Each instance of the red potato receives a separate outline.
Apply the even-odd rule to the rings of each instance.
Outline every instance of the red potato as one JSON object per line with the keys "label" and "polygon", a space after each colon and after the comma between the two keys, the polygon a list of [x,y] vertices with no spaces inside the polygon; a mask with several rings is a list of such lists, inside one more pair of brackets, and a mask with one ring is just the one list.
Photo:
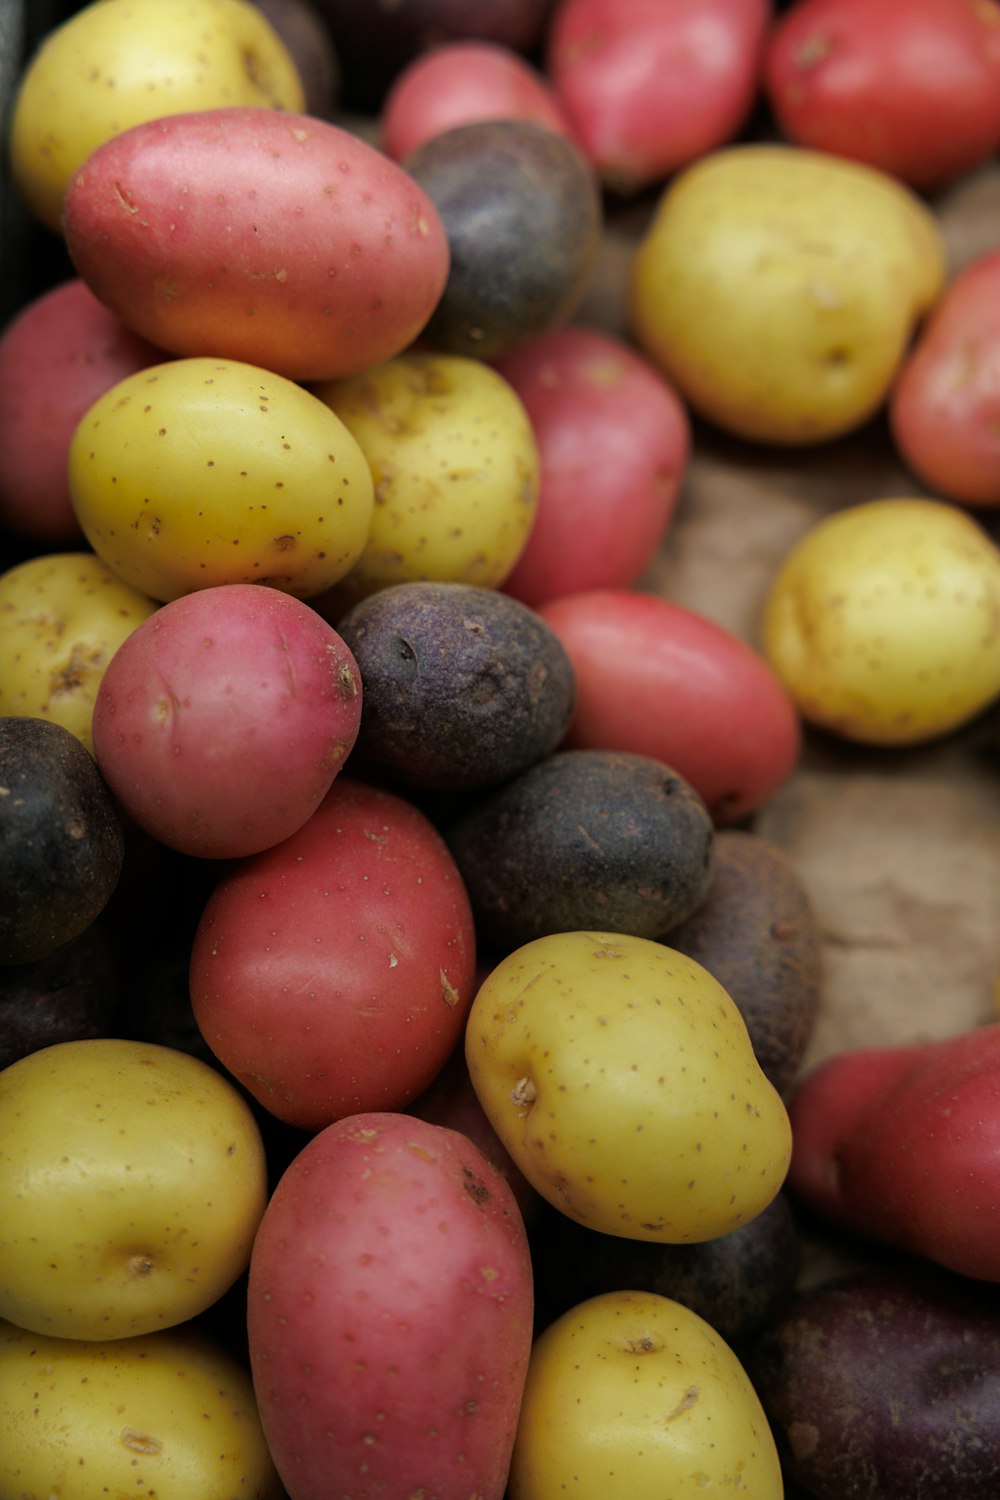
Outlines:
{"label": "red potato", "polygon": [[70,443],[77,425],[92,403],[120,380],[163,359],[162,352],[126,327],[77,277],[50,288],[23,307],[0,334],[0,523],[18,534],[42,542],[68,542],[79,538],[82,532],[68,491],[67,468]]}
{"label": "red potato", "polygon": [[171,354],[220,356],[262,366],[297,382],[346,376],[397,355],[422,331],[446,284],[450,260],[449,242],[433,202],[405,171],[353,132],[313,117],[261,108],[237,107],[175,115],[126,130],[95,150],[73,178],[64,200],[64,237],[75,268],[96,295],[132,328]]}
{"label": "red potato", "polygon": [[736,137],[758,96],[761,61],[772,10],[770,0],[560,0],[554,11],[547,40],[546,71],[569,118],[578,143],[607,185],[621,192],[631,192],[662,180],[689,162]]}
{"label": "red potato", "polygon": [[919,332],[890,393],[888,412],[893,439],[905,463],[933,492],[973,507],[1000,506],[1000,251],[992,251],[972,261],[953,280]]}
{"label": "red potato", "polygon": [[967,1033],[927,1042],[845,1052],[822,1063],[804,1078],[789,1103],[794,1148],[787,1182],[790,1193],[830,1223],[928,1259],[964,1276],[1000,1282],[1000,1023],[994,1022]]}
{"label": "red potato", "polygon": [[476,121],[509,119],[528,120],[568,137],[572,134],[569,122],[549,81],[513,49],[486,41],[470,41],[442,44],[415,58],[394,81],[383,100],[379,118],[381,146],[392,159],[400,161],[426,141],[448,129]]}
{"label": "red potato", "polygon": [[248,1280],[248,1333],[250,1364],[265,1436],[290,1500],[374,1500],[378,1496],[434,1500],[500,1500],[504,1493],[531,1345],[533,1310],[532,1274],[525,1230],[508,1185],[463,1134],[405,1115],[383,1112],[354,1115],[317,1133],[285,1170],[269,1202],[255,1240]]}
{"label": "red potato", "polygon": [[301,600],[267,586],[234,584],[193,592],[159,608],[124,640],[104,670],[93,713],[94,754],[101,773],[120,804],[141,829],[172,849],[198,857],[231,859],[260,852],[295,833],[315,811],[353,748],[361,722],[362,682],[353,654],[334,628]]}
{"label": "red potato", "polygon": [[210,895],[195,934],[190,965],[191,1001],[199,1028],[217,1058],[271,1114],[291,1125],[316,1131],[344,1116],[366,1109],[402,1109],[429,1085],[458,1043],[474,996],[475,934],[468,895],[448,848],[428,817],[399,796],[341,775],[309,821],[286,842],[229,870]]}
{"label": "red potato", "polygon": [[542,336],[492,362],[523,402],[534,429],[540,460],[540,488],[536,520],[513,571],[504,582],[504,591],[531,606],[580,590],[631,585],[639,578],[659,545],[675,510],[690,455],[691,437],[686,407],[667,380],[627,344],[601,330],[575,325]]}
{"label": "red potato", "polygon": [[987,161],[1000,145],[1000,5],[993,0],[826,0],[796,0],[778,20],[769,37],[763,68],[763,88],[780,131],[791,143],[852,158],[892,174],[918,189],[936,190]]}
{"label": "red potato", "polygon": [[735,823],[762,805],[794,771],[801,748],[801,724],[789,696],[769,665],[744,641],[707,618],[654,594],[612,589],[577,593],[538,606],[538,614],[557,634],[569,656],[577,682],[577,702],[563,748],[619,750],[650,756],[671,766],[692,785],[706,803],[717,826]]}

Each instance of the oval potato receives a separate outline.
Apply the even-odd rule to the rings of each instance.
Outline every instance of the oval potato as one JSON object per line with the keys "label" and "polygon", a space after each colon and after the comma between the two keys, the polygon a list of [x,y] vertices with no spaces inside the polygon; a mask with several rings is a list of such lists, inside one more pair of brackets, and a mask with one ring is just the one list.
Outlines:
{"label": "oval potato", "polygon": [[96,553],[120,578],[156,600],[167,601],[198,589],[230,583],[268,584],[304,599],[329,587],[354,565],[367,542],[374,500],[371,470],[353,436],[324,403],[297,384],[265,369],[232,361],[193,358],[175,360],[138,372],[115,385],[92,405],[76,429],[69,452],[69,487],[84,534]]}
{"label": "oval potato", "polygon": [[249,107],[194,112],[142,124],[107,141],[78,169],[65,195],[63,234],[77,273],[126,324],[165,351],[182,356],[215,355],[256,364],[300,382],[341,377],[397,355],[422,331],[446,284],[451,256],[444,226],[429,196],[402,168],[348,129],[305,115]]}

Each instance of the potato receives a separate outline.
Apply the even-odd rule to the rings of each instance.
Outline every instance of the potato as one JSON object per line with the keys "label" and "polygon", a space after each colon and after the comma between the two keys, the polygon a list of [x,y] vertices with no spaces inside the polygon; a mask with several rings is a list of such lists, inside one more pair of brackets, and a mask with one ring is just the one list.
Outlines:
{"label": "potato", "polygon": [[446,837],[469,892],[481,944],[500,953],[547,934],[593,926],[649,938],[657,938],[695,909],[706,892],[711,874],[714,830],[707,808],[692,787],[668,765],[647,756],[600,750],[556,750],[495,788],[488,788],[444,828]]}
{"label": "potato", "polygon": [[114,802],[90,755],[68,729],[40,718],[18,715],[0,718],[0,891],[0,964],[24,964],[47,958],[83,934],[102,912],[118,886],[124,858],[124,831]]}
{"label": "potato", "polygon": [[14,102],[9,143],[13,180],[33,213],[53,230],[59,231],[64,193],[75,171],[94,149],[131,126],[157,117],[230,105],[257,105],[283,110],[299,110],[304,104],[302,84],[287,48],[262,14],[246,0],[95,0],[68,17],[47,35],[22,74]]}
{"label": "potato", "polygon": [[521,401],[507,381],[478,359],[414,351],[341,381],[318,384],[313,390],[354,437],[375,479],[375,504],[368,539],[358,560],[323,612],[341,614],[361,598],[393,584],[423,580],[499,587],[516,563],[536,517],[539,483],[539,455],[533,428]]}
{"label": "potato", "polygon": [[776,1446],[761,1404],[742,1365],[727,1345],[702,1318],[675,1301],[650,1293],[623,1290],[586,1300],[547,1327],[533,1346],[511,1465],[509,1500],[549,1500],[565,1492],[580,1500],[604,1500],[611,1494],[635,1500],[695,1500],[707,1491],[745,1494],[749,1500],[782,1500],[783,1485]]}
{"label": "potato", "polygon": [[0,1456],[0,1495],[72,1496],[74,1500],[106,1500],[110,1494],[156,1495],[157,1500],[229,1500],[237,1493],[246,1500],[280,1500],[282,1491],[264,1439],[249,1374],[224,1348],[192,1327],[125,1339],[92,1342],[46,1336],[0,1322],[0,1400],[5,1434]]}
{"label": "potato", "polygon": [[0,967],[0,1070],[29,1053],[58,1042],[109,1035],[115,1029],[117,1008],[123,991],[119,946],[112,940],[106,923],[96,919],[77,937],[48,956],[22,964],[8,964]]}
{"label": "potato", "polygon": [[79,275],[126,324],[166,351],[183,356],[209,355],[250,362],[299,382],[344,376],[397,355],[422,331],[445,286],[450,262],[447,235],[431,200],[407,173],[352,131],[310,116],[251,107],[199,111],[134,127],[100,146],[77,171],[66,193],[63,217],[66,246]]}
{"label": "potato", "polygon": [[701,965],[657,942],[610,932],[578,931],[542,937],[507,956],[486,975],[474,999],[466,1029],[466,1056],[473,1085],[494,1128],[518,1167],[548,1202],[581,1224],[609,1234],[667,1243],[690,1243],[718,1237],[746,1223],[768,1205],[782,1186],[792,1146],[787,1111],[753,1056],[745,1025],[732,999]]}
{"label": "potato", "polygon": [[501,592],[468,584],[420,582],[387,587],[359,602],[338,620],[338,632],[353,653],[365,682],[364,697],[356,755],[404,785],[451,791],[473,789],[503,781],[555,750],[570,723],[575,695],[574,673],[560,641],[533,610]]}
{"label": "potato", "polygon": [[946,735],[973,718],[1000,696],[1000,633],[995,625],[1000,604],[1000,549],[975,520],[957,507],[931,499],[900,497],[855,504],[818,522],[794,545],[773,578],[764,605],[763,650],[807,721],[847,739],[874,745],[910,745]]}
{"label": "potato", "polygon": [[843,1500],[847,1496],[876,1496],[881,1500],[945,1500],[997,1493],[1000,1482],[1000,1315],[996,1300],[966,1280],[926,1275],[910,1264],[894,1262],[890,1266],[859,1269],[803,1290],[763,1334],[747,1356],[747,1366],[770,1421],[788,1477],[816,1500]]}
{"label": "potato", "polygon": [[916,326],[942,289],[946,268],[942,236],[930,208],[909,189],[872,167],[781,144],[753,144],[717,150],[687,168],[669,183],[638,245],[631,269],[630,326],[641,348],[663,368],[701,415],[735,435],[769,444],[813,445],[859,426],[884,402]]}
{"label": "potato", "polygon": [[266,1162],[256,1121],[242,1094],[219,1072],[189,1055],[156,1045],[106,1038],[59,1043],[29,1054],[0,1072],[0,1316],[32,1331],[75,1340],[100,1340],[138,1335],[181,1324],[213,1305],[245,1269],[266,1198]]}
{"label": "potato", "polygon": [[92,405],[76,429],[68,458],[72,499],[88,542],[111,570],[131,586],[161,602],[199,589],[227,583],[265,583],[302,598],[323,592],[355,565],[367,542],[374,501],[372,474],[357,441],[326,405],[297,384],[262,368],[233,361],[192,358],[165,362],[120,381]]}
{"label": "potato", "polygon": [[292,1500],[330,1500],[336,1495],[502,1500],[531,1343],[533,1299],[527,1238],[511,1189],[470,1140],[455,1131],[398,1113],[360,1113],[314,1135],[286,1169],[269,1202],[252,1251],[247,1298],[250,1360],[264,1432]]}
{"label": "potato", "polygon": [[196,592],[166,604],[124,641],[104,672],[93,715],[94,752],[99,769],[124,810],[139,827],[166,846],[201,858],[232,859],[259,852],[294,834],[316,810],[353,747],[361,719],[361,678],[353,655],[338,633],[305,603],[271,587],[233,584]]}
{"label": "potato", "polygon": [[0,623],[6,647],[0,661],[0,714],[38,717],[60,725],[72,733],[88,751],[93,752],[92,720],[99,687],[108,664],[127,637],[158,608],[156,602],[124,582],[97,556],[83,551],[40,555],[21,563],[0,575]]}

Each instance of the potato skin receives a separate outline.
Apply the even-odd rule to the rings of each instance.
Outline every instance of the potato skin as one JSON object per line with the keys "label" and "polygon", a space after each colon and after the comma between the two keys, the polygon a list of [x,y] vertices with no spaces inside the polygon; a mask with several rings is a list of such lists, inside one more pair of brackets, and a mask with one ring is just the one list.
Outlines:
{"label": "potato skin", "polygon": [[724,829],[716,834],[713,872],[706,896],[692,914],[667,934],[668,945],[696,959],[714,975],[735,1001],[747,1024],[758,1062],[778,1091],[784,1094],[796,1075],[814,1030],[821,999],[822,946],[809,895],[790,858],[779,848],[752,832]]}
{"label": "potato skin", "polygon": [[328,121],[284,111],[236,107],[179,115],[138,125],[99,146],[75,175],[66,193],[63,224],[68,251],[80,277],[127,325],[165,351],[183,356],[210,355],[257,364],[299,382],[344,376],[396,355],[420,333],[445,287],[449,264],[448,240],[433,202],[405,171],[356,135]]}
{"label": "potato skin", "polygon": [[1000,1485],[1000,1309],[995,1298],[957,1278],[924,1275],[903,1261],[886,1267],[855,1271],[802,1292],[758,1339],[747,1357],[747,1367],[772,1426],[786,1470],[814,1500],[844,1500],[845,1496],[878,1496],[880,1500],[955,1500],[956,1496],[995,1495]]}
{"label": "potato skin", "polygon": [[405,1115],[370,1111],[340,1121],[314,1136],[287,1168],[269,1202],[252,1252],[248,1288],[248,1348],[263,1427],[280,1473],[296,1500],[329,1500],[333,1493],[371,1500],[378,1495],[435,1497],[439,1500],[502,1500],[531,1342],[533,1299],[526,1233],[509,1186],[472,1142],[456,1131]]}
{"label": "potato skin", "polygon": [[574,675],[567,655],[554,632],[528,607],[500,592],[473,585],[426,581],[388,587],[358,603],[338,620],[338,633],[352,651],[366,686],[356,754],[407,785],[445,790],[472,789],[503,781],[556,749],[569,724],[575,696]]}
{"label": "potato skin", "polygon": [[685,918],[703,899],[711,875],[714,829],[705,804],[689,784],[668,766],[650,757],[598,750],[557,750],[494,790],[488,790],[445,831],[448,842],[467,886],[482,943],[502,953],[546,934],[593,927],[654,939]]}

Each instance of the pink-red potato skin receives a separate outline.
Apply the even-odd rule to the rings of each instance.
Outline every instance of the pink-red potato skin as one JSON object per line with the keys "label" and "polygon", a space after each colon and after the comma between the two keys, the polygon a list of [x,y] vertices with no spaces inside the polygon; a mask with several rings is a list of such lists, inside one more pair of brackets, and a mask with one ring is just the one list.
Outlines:
{"label": "pink-red potato skin", "polygon": [[576,325],[544,335],[492,363],[511,385],[528,412],[539,448],[540,480],[538,507],[532,530],[514,568],[503,584],[504,591],[531,606],[580,590],[632,585],[640,576],[659,546],[673,516],[690,457],[691,433],[686,407],[671,385],[647,361],[619,339],[598,329]]}
{"label": "pink-red potato skin", "polygon": [[889,419],[896,446],[912,472],[936,494],[970,506],[1000,507],[1000,250],[978,257],[955,276],[920,331],[889,396]]}
{"label": "pink-red potato skin", "polygon": [[427,817],[404,798],[341,773],[308,823],[283,843],[232,868],[213,889],[198,925],[191,954],[191,1000],[200,1031],[216,1056],[270,1113],[293,1126],[316,1131],[346,1115],[369,1109],[402,1109],[429,1085],[459,1041],[473,999],[475,971],[475,933],[468,893],[444,840]]}
{"label": "pink-red potato skin", "polygon": [[264,1433],[291,1500],[368,1500],[422,1496],[429,1500],[502,1500],[530,1352],[533,1311],[532,1273],[525,1230],[509,1187],[472,1142],[456,1131],[393,1112],[366,1112],[340,1121],[315,1135],[285,1170],[267,1207],[253,1247],[248,1281],[248,1330],[250,1362]]}
{"label": "pink-red potato skin", "polygon": [[788,1103],[794,1144],[787,1182],[789,1193],[831,1224],[935,1262],[965,1277],[1000,1282],[1000,1023],[993,1022],[967,1033],[922,1043],[848,1051],[826,1060],[805,1076]]}
{"label": "pink-red potato skin", "polygon": [[446,233],[432,201],[402,168],[364,140],[333,123],[288,112],[246,107],[186,113],[141,124],[110,139],[94,151],[74,177],[64,199],[64,235],[74,267],[98,297],[134,330],[173,355],[207,355],[246,361],[300,382],[339,378],[395,356],[420,333],[444,289],[451,261]]}
{"label": "pink-red potato skin", "polygon": [[748,644],[713,621],[660,596],[610,588],[569,595],[538,606],[538,614],[554,630],[569,655],[578,688],[574,714],[562,747],[569,749],[608,749],[642,754],[663,761],[686,778],[704,800],[717,826],[735,823],[760,807],[788,778],[799,761],[802,736],[800,720],[788,694],[767,662]]}
{"label": "pink-red potato skin", "polygon": [[379,120],[381,148],[394,160],[404,162],[407,155],[443,131],[477,121],[514,119],[530,121],[571,138],[571,127],[549,81],[521,55],[500,44],[473,40],[441,44],[417,56],[397,77],[383,99]]}
{"label": "pink-red potato skin", "polygon": [[162,352],[127,328],[79,278],[69,278],[34,298],[7,324],[0,336],[0,523],[20,535],[44,543],[77,541],[82,532],[70,496],[67,474],[69,448],[76,426],[95,400],[122,379],[163,359]]}
{"label": "pink-red potato skin", "polygon": [[770,33],[762,69],[762,87],[781,133],[790,143],[859,160],[899,178],[918,189],[936,190],[987,161],[1000,145],[1000,6],[993,0],[833,0],[800,0],[786,9]]}
{"label": "pink-red potato skin", "polygon": [[628,193],[662,180],[689,162],[731,140],[743,126],[756,99],[766,34],[772,11],[770,0],[563,0],[553,11],[546,47],[546,72],[568,117],[577,143],[609,186]]}
{"label": "pink-red potato skin", "polygon": [[141,829],[170,848],[202,858],[232,859],[260,852],[294,834],[315,811],[354,746],[360,725],[362,688],[357,662],[337,631],[304,602],[268,586],[235,584],[201,590],[164,605],[140,624],[115,652],[103,674],[93,713],[94,751],[99,770],[122,807]]}

